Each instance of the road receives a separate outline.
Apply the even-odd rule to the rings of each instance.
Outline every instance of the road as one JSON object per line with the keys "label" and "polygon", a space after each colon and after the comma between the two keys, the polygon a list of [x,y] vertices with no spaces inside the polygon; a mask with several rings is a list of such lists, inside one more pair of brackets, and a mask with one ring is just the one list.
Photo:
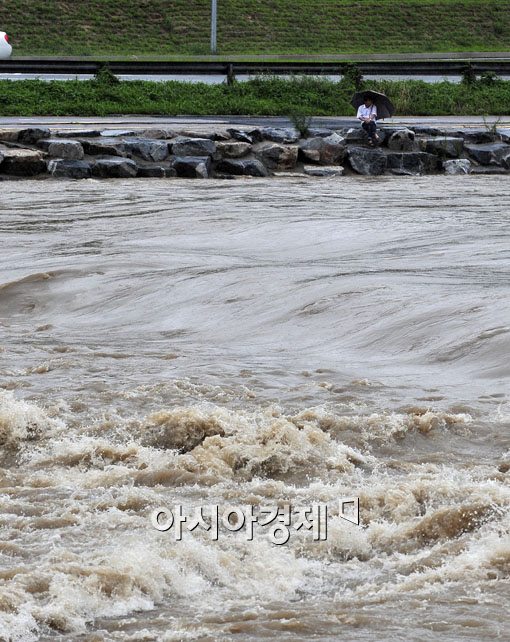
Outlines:
{"label": "road", "polygon": [[[70,130],[93,129],[137,130],[151,128],[186,129],[201,129],[215,127],[219,128],[240,126],[244,127],[257,126],[286,127],[292,126],[286,117],[240,116],[149,116],[126,115],[100,118],[96,117],[33,117],[29,118],[9,117],[0,118],[0,128],[48,127],[52,129]],[[381,124],[392,126],[405,126],[420,125],[455,130],[465,128],[485,129],[485,124],[489,125],[498,122],[498,129],[510,129],[510,114],[499,118],[491,116],[485,119],[479,116],[402,117],[397,117],[381,121]],[[359,125],[354,117],[314,117],[311,126],[334,129]]]}

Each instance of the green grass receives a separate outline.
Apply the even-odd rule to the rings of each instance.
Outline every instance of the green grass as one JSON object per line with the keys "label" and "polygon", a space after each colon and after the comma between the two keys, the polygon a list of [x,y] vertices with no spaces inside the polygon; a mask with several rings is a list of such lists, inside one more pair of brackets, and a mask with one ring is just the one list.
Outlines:
{"label": "green grass", "polygon": [[[346,0],[219,0],[218,54],[222,55],[235,54],[326,54],[383,52],[510,51],[510,3],[502,0]],[[120,56],[124,57],[143,56],[165,57],[206,55],[209,50],[210,0],[4,0],[0,5],[0,25],[10,36],[16,55]]]}
{"label": "green grass", "polygon": [[[286,80],[274,78],[259,78],[232,86],[197,84],[174,82],[158,83],[139,81],[110,84],[93,81],[0,81],[0,116],[34,116],[55,115],[103,116],[116,114],[209,115],[290,115],[298,108],[302,113],[317,116],[351,116],[355,113],[349,102],[354,88],[344,81],[334,82],[318,78],[305,77]],[[446,82],[431,84],[420,81],[381,81],[377,82],[365,82],[365,86],[385,92],[394,101],[398,115],[504,115],[510,102],[510,81],[497,81],[490,85],[478,81],[471,86]]]}

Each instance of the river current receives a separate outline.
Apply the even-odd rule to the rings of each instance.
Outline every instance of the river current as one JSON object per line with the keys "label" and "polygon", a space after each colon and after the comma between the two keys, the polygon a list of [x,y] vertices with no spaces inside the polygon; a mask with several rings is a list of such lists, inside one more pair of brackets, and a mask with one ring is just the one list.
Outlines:
{"label": "river current", "polygon": [[[510,440],[510,181],[502,177],[332,178],[288,178],[193,181],[161,180],[2,183],[0,191],[0,639],[15,642],[42,640],[105,641],[254,640],[451,641],[508,639],[510,578],[509,498]],[[315,542],[314,529],[289,527],[289,541],[275,545],[268,526],[256,525],[253,538],[220,522],[217,541],[206,528],[161,531],[150,517],[161,508],[190,515],[201,507],[275,509],[283,520],[289,507],[327,507],[327,537]],[[343,498],[359,499],[359,526],[340,512]]]}

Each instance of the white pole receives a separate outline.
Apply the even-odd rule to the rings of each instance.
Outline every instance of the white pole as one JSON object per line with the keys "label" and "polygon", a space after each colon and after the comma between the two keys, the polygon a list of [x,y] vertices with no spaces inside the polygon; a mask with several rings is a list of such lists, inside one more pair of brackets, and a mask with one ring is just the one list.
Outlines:
{"label": "white pole", "polygon": [[217,51],[217,0],[211,0],[211,54],[215,55]]}

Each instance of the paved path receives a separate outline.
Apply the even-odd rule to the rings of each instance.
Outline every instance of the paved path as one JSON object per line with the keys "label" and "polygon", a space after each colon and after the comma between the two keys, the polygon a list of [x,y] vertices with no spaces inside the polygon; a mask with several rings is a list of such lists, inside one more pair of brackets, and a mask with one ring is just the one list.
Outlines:
{"label": "paved path", "polygon": [[[290,126],[290,121],[283,117],[214,116],[149,116],[127,115],[115,117],[60,117],[0,118],[0,128],[9,127],[29,127],[42,126],[57,129],[144,129],[153,127],[182,128],[218,127],[245,126],[257,126],[261,125],[280,127]],[[479,116],[441,116],[437,117],[397,117],[379,122],[384,125],[425,125],[447,129],[476,128],[485,129],[484,118]],[[358,126],[358,121],[353,117],[315,117],[312,122],[313,126],[333,129],[350,126]],[[487,125],[498,122],[498,128],[503,129],[510,128],[510,115],[499,118],[492,116],[486,119]]]}

